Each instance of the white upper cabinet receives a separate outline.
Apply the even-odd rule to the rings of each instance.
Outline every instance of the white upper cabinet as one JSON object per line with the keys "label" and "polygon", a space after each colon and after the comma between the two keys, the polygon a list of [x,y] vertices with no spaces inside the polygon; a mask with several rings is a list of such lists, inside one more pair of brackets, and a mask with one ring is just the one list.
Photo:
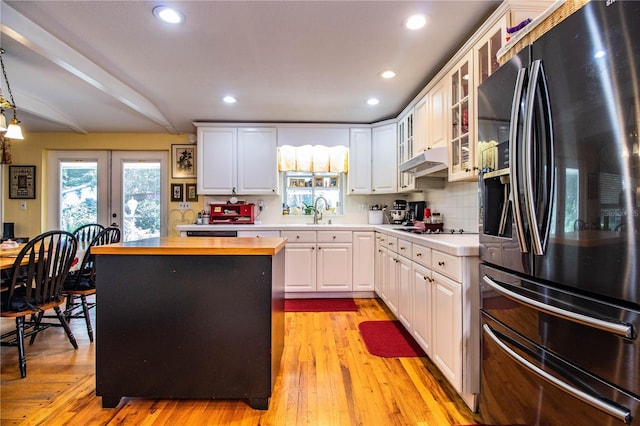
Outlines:
{"label": "white upper cabinet", "polygon": [[447,90],[446,79],[442,79],[430,90],[428,95],[429,99],[429,105],[427,125],[427,149],[442,146],[446,146],[447,137],[446,133],[447,125]]}
{"label": "white upper cabinet", "polygon": [[[413,157],[414,147],[413,143],[414,135],[414,113],[412,109],[403,116],[403,117],[399,119],[397,129],[398,134],[397,138],[398,150],[398,163],[401,164]],[[415,187],[415,179],[412,173],[399,173],[398,178],[398,191],[412,191]]]}
{"label": "white upper cabinet", "polygon": [[277,189],[277,163],[276,128],[239,128],[237,137],[238,149],[238,176],[237,180],[238,186],[237,192],[240,194],[275,194]]}
{"label": "white upper cabinet", "polygon": [[372,193],[397,193],[397,169],[398,165],[397,158],[396,123],[380,126],[372,129]]}
{"label": "white upper cabinet", "polygon": [[448,75],[449,89],[451,101],[448,109],[450,121],[448,140],[449,140],[449,181],[475,179],[477,172],[475,157],[475,146],[474,142],[476,117],[474,98],[474,82],[472,56],[472,52],[468,52],[453,68]]}
{"label": "white upper cabinet", "polygon": [[350,142],[348,182],[349,194],[371,194],[372,170],[371,168],[372,164],[372,133],[370,128],[352,128],[350,131]]}
{"label": "white upper cabinet", "polygon": [[198,128],[198,157],[197,182],[199,194],[209,194],[226,195],[231,194],[234,189],[239,194],[245,195],[258,194],[275,194],[277,190],[277,169],[276,128],[246,128],[212,127],[203,126]]}
{"label": "white upper cabinet", "polygon": [[197,186],[198,194],[231,194],[232,188],[237,188],[237,175],[236,171],[237,157],[237,128],[208,128],[198,128],[197,143]]}

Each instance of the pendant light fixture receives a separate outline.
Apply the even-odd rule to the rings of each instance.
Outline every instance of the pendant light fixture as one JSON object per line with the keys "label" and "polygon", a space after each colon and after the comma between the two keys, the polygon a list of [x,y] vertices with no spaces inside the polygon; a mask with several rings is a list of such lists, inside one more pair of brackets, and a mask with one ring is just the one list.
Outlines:
{"label": "pendant light fixture", "polygon": [[[0,48],[0,64],[4,80],[6,85],[10,100],[5,99],[2,94],[0,85],[0,132],[4,132],[4,138],[13,139],[24,139],[20,125],[16,115],[17,110],[7,76],[2,56],[5,52],[4,49]],[[13,109],[13,117],[7,127],[6,118],[4,114],[4,109]]]}

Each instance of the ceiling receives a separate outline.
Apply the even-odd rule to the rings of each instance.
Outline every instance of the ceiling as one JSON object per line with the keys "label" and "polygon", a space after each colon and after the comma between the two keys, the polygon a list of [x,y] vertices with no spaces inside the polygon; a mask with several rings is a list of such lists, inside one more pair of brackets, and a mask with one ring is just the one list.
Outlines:
{"label": "ceiling", "polygon": [[[161,3],[154,1],[0,1],[1,45],[7,52],[2,56],[26,139],[31,132],[130,132],[183,134],[194,132],[193,121],[240,122],[370,123],[396,117],[494,9],[501,3],[494,0],[451,1],[176,1]],[[176,6],[186,17],[185,23],[173,26],[154,19],[152,8],[160,4]],[[428,15],[428,25],[419,31],[407,31],[401,23],[414,12]],[[377,74],[388,67],[397,71],[397,77],[384,81]],[[227,105],[220,99],[228,93],[238,98],[238,103]],[[370,96],[381,100],[375,107],[365,104]],[[9,98],[4,81],[1,93]]]}

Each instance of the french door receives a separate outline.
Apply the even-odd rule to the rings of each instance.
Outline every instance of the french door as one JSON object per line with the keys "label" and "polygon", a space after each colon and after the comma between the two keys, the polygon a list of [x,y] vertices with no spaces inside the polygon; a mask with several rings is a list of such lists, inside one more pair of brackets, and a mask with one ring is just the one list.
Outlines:
{"label": "french door", "polygon": [[51,151],[49,155],[48,170],[48,193],[50,204],[48,219],[49,229],[63,229],[71,232],[86,223],[96,223],[119,226],[122,231],[122,241],[130,241],[166,235],[167,189],[167,153],[162,151]]}

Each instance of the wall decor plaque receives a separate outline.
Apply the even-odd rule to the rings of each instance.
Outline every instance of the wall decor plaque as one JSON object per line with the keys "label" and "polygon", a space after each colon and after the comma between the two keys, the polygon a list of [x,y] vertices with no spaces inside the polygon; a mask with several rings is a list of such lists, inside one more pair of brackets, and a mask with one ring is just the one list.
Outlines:
{"label": "wall decor plaque", "polygon": [[35,181],[36,166],[23,166],[11,165],[9,168],[9,199],[35,199],[36,189],[36,179]]}

